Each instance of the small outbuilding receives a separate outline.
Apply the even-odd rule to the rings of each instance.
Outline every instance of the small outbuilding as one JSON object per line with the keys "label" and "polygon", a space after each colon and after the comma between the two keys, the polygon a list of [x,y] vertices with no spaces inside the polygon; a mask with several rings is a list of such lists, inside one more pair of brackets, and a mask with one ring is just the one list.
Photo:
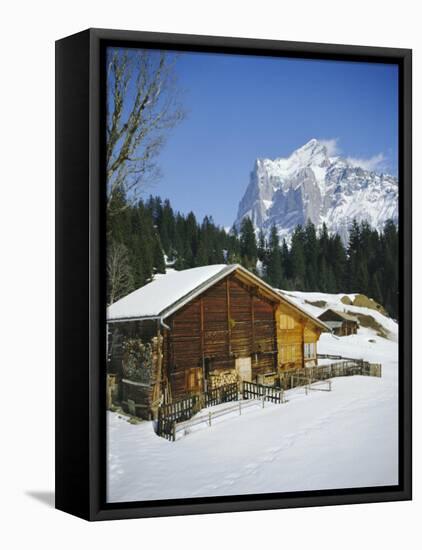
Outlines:
{"label": "small outbuilding", "polygon": [[359,327],[359,323],[357,318],[349,314],[344,312],[331,309],[328,309],[318,317],[321,320],[330,328],[335,335],[340,336],[346,336],[356,334]]}

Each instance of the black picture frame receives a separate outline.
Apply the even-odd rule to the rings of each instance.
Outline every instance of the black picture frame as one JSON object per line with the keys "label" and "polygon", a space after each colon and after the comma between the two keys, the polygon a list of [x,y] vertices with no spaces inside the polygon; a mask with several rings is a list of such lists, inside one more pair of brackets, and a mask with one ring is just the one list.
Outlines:
{"label": "black picture frame", "polygon": [[[411,190],[412,166],[412,51],[403,49],[341,45],[98,29],[89,29],[56,42],[56,508],[88,520],[101,520],[345,504],[407,500],[412,499],[411,304]],[[105,84],[102,71],[104,50],[107,45],[172,49],[191,51],[280,56],[299,58],[393,63],[399,66],[399,228],[400,250],[399,404],[399,486],[315,491],[309,492],[218,497],[109,504],[105,500],[105,381],[103,360],[105,345],[105,257],[104,205],[105,191],[103,168]]]}

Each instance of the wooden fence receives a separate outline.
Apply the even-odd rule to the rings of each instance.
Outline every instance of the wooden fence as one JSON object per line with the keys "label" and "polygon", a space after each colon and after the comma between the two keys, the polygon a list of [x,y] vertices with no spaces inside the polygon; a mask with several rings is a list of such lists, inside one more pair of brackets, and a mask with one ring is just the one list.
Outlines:
{"label": "wooden fence", "polygon": [[255,399],[244,401],[240,400],[236,403],[214,411],[210,411],[203,414],[198,415],[187,421],[179,423],[174,423],[172,429],[172,438],[169,440],[176,441],[177,433],[188,430],[193,427],[201,424],[205,424],[211,427],[214,420],[221,417],[229,414],[236,413],[240,416],[244,410],[254,406],[264,406],[265,400],[263,399],[260,401]]}
{"label": "wooden fence", "polygon": [[158,413],[158,418],[156,426],[156,434],[170,440],[174,440],[174,424],[188,420],[202,409],[223,403],[238,400],[238,383],[231,383],[208,391],[199,395],[190,396],[172,403],[165,404],[160,407]]}
{"label": "wooden fence", "polygon": [[239,388],[237,382],[232,383],[228,384],[206,391],[204,395],[204,406],[209,407],[223,403],[233,401],[237,401],[239,396],[238,393]]}
{"label": "wooden fence", "polygon": [[[279,387],[275,387],[243,381],[241,385],[241,395],[244,400],[250,400],[250,405],[260,403],[264,406],[266,401],[274,403],[285,403],[283,391],[304,385],[306,393],[313,390],[326,391],[331,391],[331,378],[343,376],[360,375],[382,377],[382,366],[378,364],[373,364],[362,360],[341,358],[344,360],[328,365],[281,371]],[[243,407],[250,406],[239,401],[239,388],[238,383],[232,383],[209,391],[199,395],[187,397],[176,402],[163,405],[159,409],[156,431],[157,435],[175,442],[177,432],[184,429],[206,422],[211,425],[212,419],[238,410],[240,415]],[[202,409],[231,401],[238,401],[236,404],[192,418]],[[321,358],[338,359],[342,356],[320,356]]]}
{"label": "wooden fence", "polygon": [[308,367],[301,369],[284,370],[280,374],[280,386],[285,390],[291,389],[295,387],[307,384],[307,379],[314,381],[325,380],[336,377],[358,375],[380,377],[382,376],[382,368],[381,364],[374,364],[360,360],[352,359],[354,360],[345,360],[328,365],[312,367]]}
{"label": "wooden fence", "polygon": [[318,381],[310,381],[310,383],[309,384],[305,386],[305,392],[307,396],[310,391],[331,391],[332,389],[332,381],[330,380],[322,380]]}
{"label": "wooden fence", "polygon": [[[205,422],[211,427],[212,420],[237,411],[241,415],[244,409],[257,404],[264,407],[266,401],[279,404],[284,403],[284,391],[280,389],[243,381],[242,396],[245,401],[239,400],[238,383],[228,384],[210,391],[205,394],[196,398],[187,398],[171,404],[163,405],[159,410],[156,434],[171,441],[175,441],[177,433]],[[208,407],[231,401],[237,401],[237,403],[220,409],[192,417],[204,406]]]}
{"label": "wooden fence", "polygon": [[243,383],[243,392],[242,390],[243,399],[256,399],[264,401],[262,402],[268,401],[274,403],[284,403],[284,393],[283,389],[279,389],[272,387],[253,383],[245,381]]}
{"label": "wooden fence", "polygon": [[156,427],[156,433],[157,435],[166,439],[170,441],[175,441],[176,435],[176,421],[169,420],[164,417],[159,416]]}

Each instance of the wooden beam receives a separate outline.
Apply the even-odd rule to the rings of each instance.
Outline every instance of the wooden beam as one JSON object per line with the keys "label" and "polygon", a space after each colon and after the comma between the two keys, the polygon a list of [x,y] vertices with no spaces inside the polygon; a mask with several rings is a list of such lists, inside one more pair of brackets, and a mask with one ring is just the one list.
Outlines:
{"label": "wooden beam", "polygon": [[[152,391],[152,399],[153,403],[158,402],[161,396],[162,370],[162,349],[161,336],[160,323],[161,322],[157,321],[157,364],[156,381]],[[153,420],[157,418],[158,409],[151,406],[153,416]]]}
{"label": "wooden beam", "polygon": [[254,295],[250,295],[251,315],[252,335],[252,350],[254,354],[256,352],[255,343],[255,325],[254,306]]}
{"label": "wooden beam", "polygon": [[164,364],[165,376],[165,386],[167,390],[167,402],[171,402],[172,398],[172,391],[170,379],[170,339],[168,331],[163,331],[163,354],[165,349],[165,358],[163,356],[163,360],[165,359]]}
{"label": "wooden beam", "polygon": [[274,337],[273,335],[275,347],[274,362],[274,368],[277,373],[278,370],[278,355],[279,351],[278,344],[278,333],[277,329],[278,325],[277,317],[278,309],[278,304],[273,304],[273,308],[274,330]]}
{"label": "wooden beam", "polygon": [[226,280],[226,288],[227,310],[227,314],[228,336],[228,346],[229,358],[231,355],[231,327],[230,306],[230,281],[228,277]]}
{"label": "wooden beam", "polygon": [[200,302],[200,326],[201,346],[201,351],[202,359],[204,356],[204,313],[203,298],[201,295]]}
{"label": "wooden beam", "polygon": [[202,362],[203,382],[203,390],[207,392],[207,381],[205,369],[204,348],[204,311],[203,298],[201,295],[200,302],[200,345]]}

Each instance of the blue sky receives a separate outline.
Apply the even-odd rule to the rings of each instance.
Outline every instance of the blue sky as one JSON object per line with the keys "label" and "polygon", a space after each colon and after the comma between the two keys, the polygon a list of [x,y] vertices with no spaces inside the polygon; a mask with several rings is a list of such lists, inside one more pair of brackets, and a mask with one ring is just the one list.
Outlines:
{"label": "blue sky", "polygon": [[398,123],[398,71],[395,65],[273,58],[194,53],[184,53],[179,58],[176,67],[179,85],[183,90],[183,102],[188,115],[170,134],[158,161],[163,176],[146,191],[170,199],[175,209],[186,213],[192,210],[199,219],[209,213],[220,225],[231,226],[236,216],[238,204],[249,182],[249,175],[256,158],[288,156],[291,152],[313,138],[329,140],[343,156],[357,159],[364,165],[397,175]]}

